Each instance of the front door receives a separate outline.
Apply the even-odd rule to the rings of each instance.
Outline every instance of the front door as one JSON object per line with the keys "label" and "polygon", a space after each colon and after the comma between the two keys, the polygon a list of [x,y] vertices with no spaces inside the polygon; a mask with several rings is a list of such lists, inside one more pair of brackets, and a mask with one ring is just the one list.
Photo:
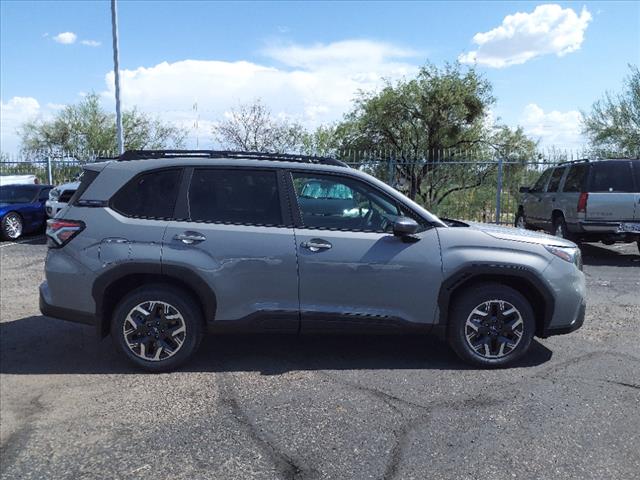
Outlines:
{"label": "front door", "polygon": [[170,221],[164,237],[162,257],[162,269],[185,267],[196,272],[215,294],[215,319],[207,319],[212,327],[226,330],[245,329],[297,332],[299,327],[298,279],[293,227],[285,225],[281,198],[277,171],[268,169],[218,168],[195,168],[190,175],[188,190],[186,196],[187,220]]}
{"label": "front door", "polygon": [[298,256],[300,289],[301,332],[331,329],[364,328],[369,331],[379,328],[434,324],[438,291],[442,280],[441,258],[436,230],[422,220],[421,230],[411,242],[392,235],[392,220],[398,216],[411,214],[406,207],[373,186],[349,176],[303,172],[293,172],[292,180],[301,216],[301,227],[294,230]]}

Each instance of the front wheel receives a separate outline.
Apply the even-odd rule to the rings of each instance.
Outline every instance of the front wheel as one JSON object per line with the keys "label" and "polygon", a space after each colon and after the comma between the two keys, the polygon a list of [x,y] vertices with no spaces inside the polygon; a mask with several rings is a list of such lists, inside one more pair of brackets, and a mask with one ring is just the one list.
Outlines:
{"label": "front wheel", "polygon": [[117,306],[111,321],[111,335],[118,349],[135,365],[149,371],[156,372],[173,370],[188,360],[197,350],[203,335],[203,320],[200,310],[192,297],[181,290],[163,286],[151,286],[140,288],[127,295]]}
{"label": "front wheel", "polygon": [[514,289],[501,284],[490,283],[473,287],[456,298],[450,314],[448,329],[448,339],[451,346],[461,359],[473,365],[485,367],[502,367],[511,364],[523,355],[529,349],[535,330],[535,318],[531,305],[524,296]]}
{"label": "front wheel", "polygon": [[521,209],[516,215],[514,223],[514,226],[517,228],[526,229],[527,227],[526,220],[524,214],[524,213]]}
{"label": "front wheel", "polygon": [[14,212],[10,212],[5,215],[0,223],[0,232],[3,239],[10,240],[16,240],[22,235],[23,231],[23,224],[22,217],[18,213]]}

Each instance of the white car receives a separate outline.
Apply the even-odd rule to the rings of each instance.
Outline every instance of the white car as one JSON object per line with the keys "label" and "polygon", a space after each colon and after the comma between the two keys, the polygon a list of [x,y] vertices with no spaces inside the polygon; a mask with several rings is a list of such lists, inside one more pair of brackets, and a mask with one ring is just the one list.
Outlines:
{"label": "white car", "polygon": [[45,208],[48,216],[52,218],[63,208],[67,205],[68,202],[79,186],[79,182],[70,182],[58,186],[52,189],[49,193],[49,198],[46,202]]}

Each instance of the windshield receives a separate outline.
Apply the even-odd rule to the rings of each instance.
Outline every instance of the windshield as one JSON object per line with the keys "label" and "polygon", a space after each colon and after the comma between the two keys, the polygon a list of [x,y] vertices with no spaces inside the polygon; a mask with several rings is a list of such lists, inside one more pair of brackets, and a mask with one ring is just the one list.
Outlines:
{"label": "windshield", "polygon": [[16,185],[11,186],[3,186],[0,190],[0,203],[29,203],[33,201],[37,193],[37,189],[28,186]]}

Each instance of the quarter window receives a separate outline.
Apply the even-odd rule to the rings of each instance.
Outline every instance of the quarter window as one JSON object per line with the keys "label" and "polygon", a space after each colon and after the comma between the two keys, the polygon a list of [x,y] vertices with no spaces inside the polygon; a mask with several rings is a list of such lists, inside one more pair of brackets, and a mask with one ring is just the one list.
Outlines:
{"label": "quarter window", "polygon": [[194,221],[237,224],[268,225],[282,225],[282,213],[275,171],[237,169],[233,170],[217,169],[196,169],[193,174],[188,194],[190,218]]}
{"label": "quarter window", "polygon": [[588,169],[588,165],[576,165],[571,167],[567,175],[563,189],[563,192],[582,192],[584,189],[584,182],[586,177],[586,173]]}
{"label": "quarter window", "polygon": [[114,197],[111,203],[113,209],[128,216],[147,218],[173,218],[174,211],[181,175],[181,169],[172,169],[151,172],[136,177],[122,188]]}
{"label": "quarter window", "polygon": [[410,215],[399,207],[395,201],[362,182],[353,179],[331,175],[320,175],[301,173],[293,173],[293,181],[302,220],[304,227],[312,228],[359,231],[391,232],[393,220],[402,215]]}

